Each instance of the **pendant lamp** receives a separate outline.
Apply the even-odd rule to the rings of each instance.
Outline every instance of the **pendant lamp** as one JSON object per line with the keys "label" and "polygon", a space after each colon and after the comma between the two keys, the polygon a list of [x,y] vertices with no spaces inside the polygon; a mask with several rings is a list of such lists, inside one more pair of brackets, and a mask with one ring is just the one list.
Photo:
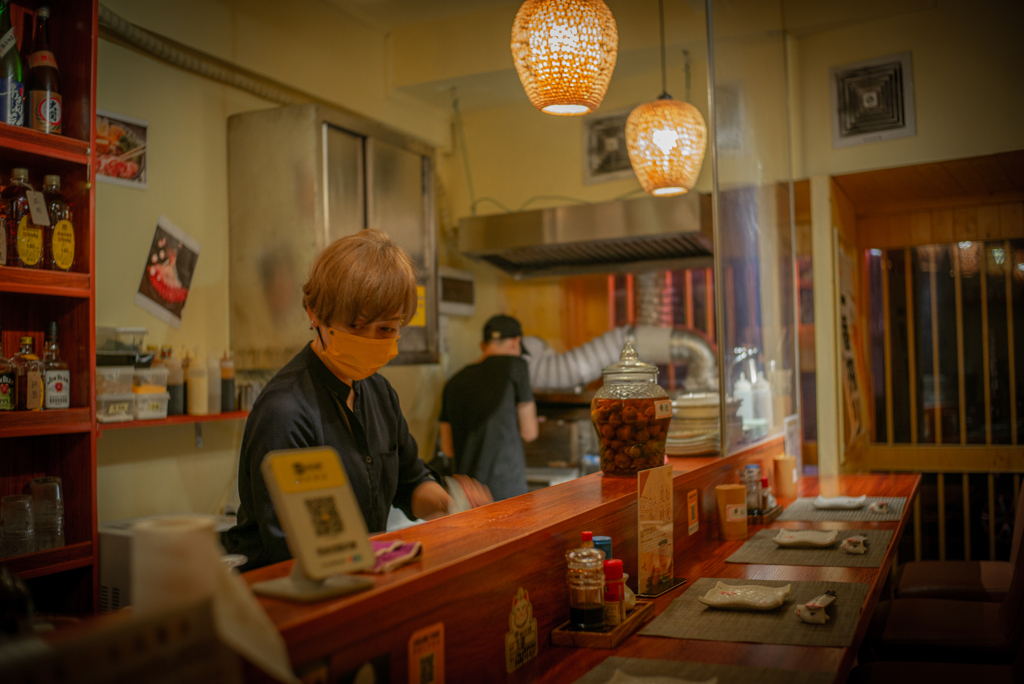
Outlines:
{"label": "pendant lamp", "polygon": [[666,76],[663,1],[659,0],[659,13],[661,33],[661,54],[662,94],[657,100],[637,106],[628,116],[625,130],[628,155],[633,169],[645,191],[655,196],[669,196],[685,193],[692,189],[699,175],[707,143],[707,128],[699,111],[690,103],[673,100],[666,91]]}
{"label": "pendant lamp", "polygon": [[602,0],[526,0],[517,13],[512,29],[511,48],[515,65],[523,87],[532,104],[544,113],[565,116],[583,115],[596,110],[605,95],[617,58],[617,29],[612,13]]}

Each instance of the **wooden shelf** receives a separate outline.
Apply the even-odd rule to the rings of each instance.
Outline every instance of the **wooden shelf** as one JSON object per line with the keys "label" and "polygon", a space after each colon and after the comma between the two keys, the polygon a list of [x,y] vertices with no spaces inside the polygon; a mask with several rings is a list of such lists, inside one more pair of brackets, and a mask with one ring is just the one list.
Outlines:
{"label": "wooden shelf", "polygon": [[88,432],[92,431],[92,424],[89,407],[84,407],[65,410],[17,411],[0,413],[0,438],[48,435]]}
{"label": "wooden shelf", "polygon": [[100,431],[116,429],[155,427],[188,424],[237,420],[245,420],[250,413],[246,411],[233,411],[217,414],[195,416],[189,415],[171,416],[167,418],[158,420],[141,420],[118,423],[99,424]]}
{"label": "wooden shelf", "polygon": [[45,158],[54,159],[83,164],[88,164],[90,160],[90,143],[63,135],[46,134],[29,128],[0,124],[0,146],[6,151],[13,150]]}
{"label": "wooden shelf", "polygon": [[0,559],[0,564],[6,565],[12,573],[17,575],[24,579],[30,579],[68,570],[89,566],[94,562],[92,541],[86,541],[57,548],[9,558]]}
{"label": "wooden shelf", "polygon": [[0,267],[0,292],[7,292],[83,298],[88,298],[91,294],[91,279],[89,274],[83,273],[70,273],[57,271],[30,269],[11,267]]}

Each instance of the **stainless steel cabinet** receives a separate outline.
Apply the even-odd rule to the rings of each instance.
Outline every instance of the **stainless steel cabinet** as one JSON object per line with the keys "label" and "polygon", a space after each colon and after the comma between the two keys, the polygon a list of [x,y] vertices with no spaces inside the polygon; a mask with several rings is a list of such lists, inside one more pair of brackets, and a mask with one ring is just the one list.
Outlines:
{"label": "stainless steel cabinet", "polygon": [[315,255],[334,240],[369,227],[382,229],[408,251],[418,271],[423,298],[423,324],[403,328],[398,357],[391,364],[436,363],[438,358],[436,259],[431,148],[376,124],[314,104],[309,104],[244,113],[230,117],[228,125],[231,343],[239,369],[279,369],[312,338],[303,308],[301,290]]}

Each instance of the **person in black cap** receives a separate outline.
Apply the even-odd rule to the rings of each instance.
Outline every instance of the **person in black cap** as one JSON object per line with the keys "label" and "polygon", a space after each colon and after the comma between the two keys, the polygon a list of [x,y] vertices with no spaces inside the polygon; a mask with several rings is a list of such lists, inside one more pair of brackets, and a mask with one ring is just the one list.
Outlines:
{"label": "person in black cap", "polygon": [[495,502],[528,492],[523,442],[536,440],[538,433],[536,406],[529,381],[528,365],[523,358],[522,331],[519,321],[510,316],[499,315],[491,318],[485,325],[481,359],[463,369],[448,381],[443,392],[440,430],[442,451],[454,459],[456,473],[470,476],[488,487]]}

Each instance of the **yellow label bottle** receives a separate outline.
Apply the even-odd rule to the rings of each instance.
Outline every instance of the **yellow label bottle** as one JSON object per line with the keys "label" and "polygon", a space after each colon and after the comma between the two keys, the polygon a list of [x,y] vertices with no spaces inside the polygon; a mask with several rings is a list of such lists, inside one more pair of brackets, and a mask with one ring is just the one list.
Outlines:
{"label": "yellow label bottle", "polygon": [[60,190],[60,177],[56,175],[47,175],[44,179],[44,186],[43,191],[51,224],[46,230],[47,236],[45,242],[49,250],[46,260],[46,267],[52,270],[70,271],[74,263],[76,242],[71,207]]}
{"label": "yellow label bottle", "polygon": [[43,244],[43,228],[33,223],[28,215],[24,215],[19,222],[16,235],[17,259],[23,267],[38,268],[42,262]]}

